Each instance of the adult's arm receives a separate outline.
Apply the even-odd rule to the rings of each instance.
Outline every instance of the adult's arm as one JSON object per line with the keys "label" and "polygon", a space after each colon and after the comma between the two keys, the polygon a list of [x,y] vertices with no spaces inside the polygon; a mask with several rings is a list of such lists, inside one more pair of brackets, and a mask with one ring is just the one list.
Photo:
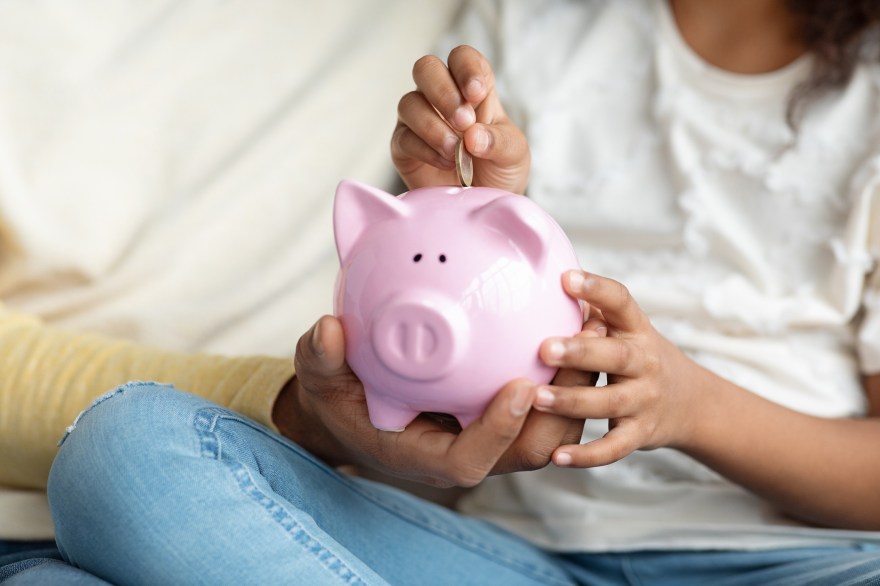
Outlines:
{"label": "adult's arm", "polygon": [[58,440],[77,415],[103,393],[131,380],[152,380],[174,384],[177,388],[203,396],[246,415],[266,425],[272,426],[271,411],[279,391],[293,375],[293,360],[267,357],[227,357],[214,355],[174,353],[124,340],[93,334],[72,332],[51,327],[33,317],[15,313],[0,305],[0,485],[37,489],[45,485]]}

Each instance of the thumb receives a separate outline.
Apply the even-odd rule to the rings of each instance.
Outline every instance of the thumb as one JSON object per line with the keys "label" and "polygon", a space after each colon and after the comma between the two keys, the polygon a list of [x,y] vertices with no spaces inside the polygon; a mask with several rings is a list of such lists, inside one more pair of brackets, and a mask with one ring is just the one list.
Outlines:
{"label": "thumb", "polygon": [[517,193],[524,193],[527,186],[530,166],[530,155],[527,142],[523,134],[514,124],[508,121],[490,125],[476,123],[464,133],[465,148],[474,156],[474,178],[473,185],[494,187]]}
{"label": "thumb", "polygon": [[514,166],[521,165],[527,162],[529,157],[528,144],[523,132],[515,125],[506,121],[493,124],[476,123],[466,130],[463,136],[467,150],[476,158],[490,161],[500,166]]}
{"label": "thumb", "polygon": [[349,372],[345,359],[345,349],[344,334],[341,322],[333,316],[325,315],[318,320],[313,327],[300,338],[297,346],[295,362],[296,371],[300,376],[310,374],[326,377]]}

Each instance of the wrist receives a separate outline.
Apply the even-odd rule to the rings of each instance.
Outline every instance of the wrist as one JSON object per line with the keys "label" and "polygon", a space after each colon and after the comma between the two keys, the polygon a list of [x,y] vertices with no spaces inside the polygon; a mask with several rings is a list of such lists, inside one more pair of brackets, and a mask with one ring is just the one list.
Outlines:
{"label": "wrist", "polygon": [[679,416],[669,446],[689,454],[704,441],[706,433],[719,428],[718,416],[724,413],[723,403],[725,394],[723,387],[729,383],[682,354],[684,361],[683,367],[678,371],[681,375],[682,384],[679,390],[681,396],[677,406]]}
{"label": "wrist", "polygon": [[676,448],[685,453],[705,463],[713,460],[719,450],[724,451],[731,445],[732,438],[743,432],[743,426],[747,424],[743,417],[748,417],[748,399],[754,396],[735,384],[694,362],[693,384],[690,409],[687,422]]}
{"label": "wrist", "polygon": [[349,463],[347,459],[340,457],[341,449],[321,425],[318,418],[308,413],[307,406],[303,400],[305,394],[297,376],[295,374],[281,389],[273,407],[272,420],[281,435],[292,441],[312,454],[333,466]]}

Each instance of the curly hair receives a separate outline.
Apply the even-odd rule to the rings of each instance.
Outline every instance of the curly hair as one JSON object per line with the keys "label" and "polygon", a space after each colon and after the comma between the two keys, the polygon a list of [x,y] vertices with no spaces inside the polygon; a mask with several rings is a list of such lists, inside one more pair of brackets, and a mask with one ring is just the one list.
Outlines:
{"label": "curly hair", "polygon": [[801,25],[801,40],[814,57],[813,72],[807,80],[795,88],[789,102],[787,116],[790,125],[794,126],[811,99],[825,91],[842,87],[848,82],[857,64],[861,61],[880,61],[880,0],[788,0],[789,9],[799,18]]}

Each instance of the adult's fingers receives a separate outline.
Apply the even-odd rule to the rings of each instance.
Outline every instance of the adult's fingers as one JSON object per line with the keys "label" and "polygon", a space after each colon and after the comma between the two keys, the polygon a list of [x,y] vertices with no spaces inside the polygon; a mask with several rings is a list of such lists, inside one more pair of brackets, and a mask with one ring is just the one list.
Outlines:
{"label": "adult's fingers", "polygon": [[454,477],[458,485],[467,487],[476,485],[485,478],[508,448],[517,438],[524,424],[534,398],[535,384],[525,379],[519,379],[507,384],[496,396],[479,419],[468,425],[450,446],[447,455],[456,473]]}
{"label": "adult's fingers", "polygon": [[583,431],[584,421],[550,413],[531,410],[518,437],[493,469],[491,473],[496,474],[539,469],[550,463],[550,459],[555,449],[564,444],[575,444],[579,442]]}
{"label": "adult's fingers", "polygon": [[380,441],[386,442],[386,448],[396,453],[402,467],[419,470],[421,478],[441,486],[454,485],[468,487],[474,486],[484,479],[509,447],[517,438],[529,412],[534,395],[535,387],[533,383],[520,379],[507,384],[489,404],[482,416],[473,422],[457,435],[441,429],[437,424],[421,419],[414,422],[399,434],[380,434]]}
{"label": "adult's fingers", "polygon": [[329,378],[335,376],[350,374],[350,370],[345,360],[345,348],[344,335],[341,322],[335,317],[327,315],[319,319],[314,326],[299,339],[295,356],[295,367],[298,377],[301,381],[310,377],[317,377]]}

